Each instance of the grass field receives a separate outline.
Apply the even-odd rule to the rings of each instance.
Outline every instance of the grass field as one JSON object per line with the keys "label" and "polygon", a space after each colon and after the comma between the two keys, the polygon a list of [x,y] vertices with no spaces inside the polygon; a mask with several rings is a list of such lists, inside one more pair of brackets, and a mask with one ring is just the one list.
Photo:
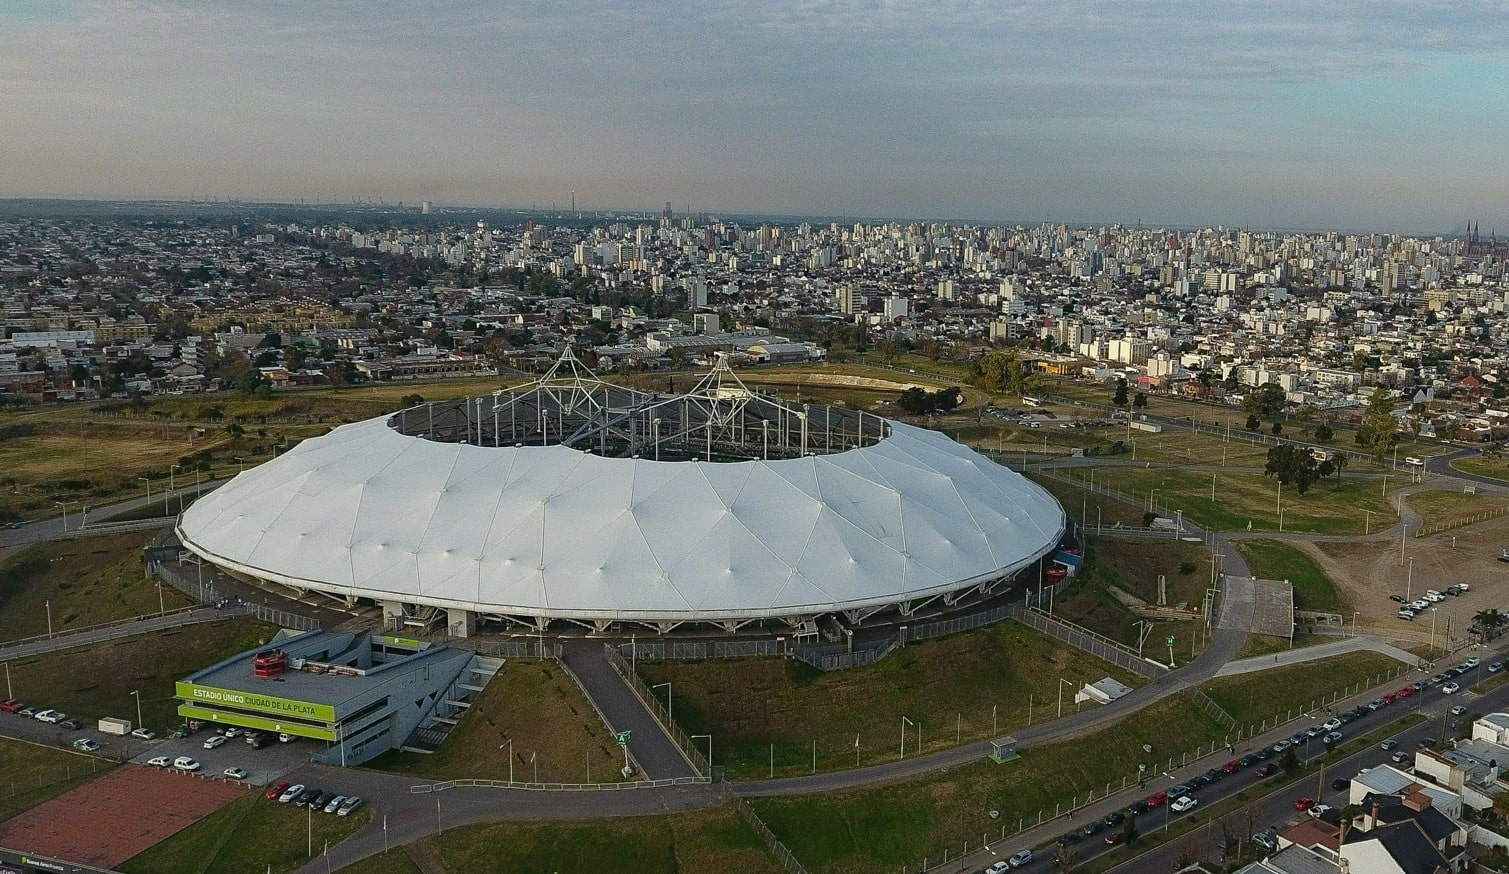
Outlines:
{"label": "grass field", "polygon": [[1243,647],[1237,654],[1236,659],[1241,659],[1263,655],[1269,655],[1291,649],[1298,649],[1336,640],[1330,636],[1297,633],[1291,645],[1290,638],[1258,634],[1249,634]]}
{"label": "grass field", "polygon": [[19,814],[96,777],[115,766],[105,760],[60,749],[0,737],[0,822]]}
{"label": "grass field", "polygon": [[30,703],[60,709],[89,723],[107,715],[135,720],[136,701],[131,692],[140,689],[141,707],[146,726],[161,732],[183,721],[176,714],[175,681],[194,671],[267,641],[277,629],[246,618],[190,626],[101,644],[94,646],[11,661],[10,672],[16,697]]}
{"label": "grass field", "polygon": [[1223,738],[1226,731],[1179,695],[1132,714],[1108,727],[1072,741],[1024,750],[1022,759],[1000,765],[985,761],[931,777],[859,792],[752,800],[755,809],[782,841],[813,873],[838,874],[915,867],[926,856],[938,862],[944,846],[960,847],[965,839],[977,846],[982,834],[1017,830],[1018,822],[1061,804],[1137,772],[1137,763],[1151,759],[1142,746],[1152,746],[1157,761]]}
{"label": "grass field", "polygon": [[1476,475],[1509,480],[1509,458],[1492,458],[1479,456],[1456,459],[1451,463],[1452,467],[1464,472]]}
{"label": "grass field", "polygon": [[1493,494],[1471,494],[1458,491],[1429,491],[1411,494],[1405,497],[1408,504],[1421,515],[1423,527],[1429,531],[1445,530],[1471,523],[1485,514],[1499,512],[1509,506],[1509,495]]}
{"label": "grass field", "polygon": [[1311,558],[1298,548],[1275,540],[1236,541],[1236,547],[1256,578],[1272,580],[1287,580],[1292,584],[1296,609],[1337,613],[1346,613],[1349,607],[1331,579]]}
{"label": "grass field", "polygon": [[[1087,489],[1030,471],[1027,477],[1050,492],[1060,503],[1069,517],[1087,526],[1101,526],[1112,529],[1118,525],[1125,527],[1142,527],[1144,510],[1091,492]],[[1084,471],[1072,471],[1077,476]],[[1066,475],[1071,471],[1063,471]]]}
{"label": "grass field", "polygon": [[[1164,760],[1226,737],[1226,730],[1196,708],[1186,695],[1177,695],[1150,706],[1091,734],[1066,742],[1024,750],[1022,759],[1001,765],[983,762],[931,777],[859,792],[752,800],[752,804],[786,846],[814,873],[836,874],[915,867],[925,855],[937,861],[943,846],[959,847],[966,838],[976,844],[983,832],[1015,831],[1019,819],[1035,819],[1039,811],[1104,788],[1106,781],[1136,774],[1138,763],[1150,759],[1142,745],[1153,747],[1152,759]],[[1217,681],[1200,687],[1242,721],[1258,721],[1300,706],[1397,663],[1372,653],[1361,653],[1304,666]],[[987,816],[992,809],[1000,813],[998,820]]]}
{"label": "grass field", "polygon": [[1144,681],[1020,624],[1009,621],[946,638],[910,645],[865,668],[825,673],[796,660],[774,658],[638,663],[639,672],[648,684],[671,683],[674,719],[690,734],[711,734],[716,738],[715,765],[726,768],[730,779],[761,777],[775,775],[811,772],[815,741],[817,770],[852,768],[856,762],[855,738],[859,739],[858,759],[863,765],[894,760],[900,756],[902,717],[912,720],[906,743],[908,756],[917,754],[919,735],[924,749],[935,750],[995,735],[1054,716],[1060,677],[1079,685],[1111,676],[1135,687]]}
{"label": "grass field", "polygon": [[512,743],[514,780],[522,782],[614,782],[620,780],[621,753],[613,738],[581,691],[554,661],[509,660],[475,701],[448,740],[432,755],[392,751],[369,763],[367,767],[438,779],[469,777],[500,780],[509,778],[509,739]]}
{"label": "grass field", "polygon": [[423,840],[449,874],[488,874],[505,870],[513,874],[595,874],[602,871],[620,874],[722,874],[726,872],[777,874],[782,870],[753,831],[731,807],[665,815],[603,819],[586,822],[506,822],[456,828]]}
{"label": "grass field", "polygon": [[1237,720],[1239,725],[1256,723],[1292,707],[1301,707],[1329,693],[1400,667],[1401,663],[1382,654],[1370,652],[1354,652],[1333,657],[1270,670],[1213,679],[1202,687],[1207,695]]}
{"label": "grass field", "polygon": [[10,640],[47,634],[49,609],[54,633],[146,614],[156,614],[161,606],[169,610],[189,605],[192,601],[168,585],[161,588],[161,603],[157,586],[143,576],[142,548],[157,532],[149,531],[77,539],[50,541],[31,546],[0,565],[0,609],[7,621],[0,638]]}
{"label": "grass field", "polygon": [[373,816],[370,806],[344,818],[268,801],[255,790],[124,863],[119,869],[127,874],[210,874],[258,874],[293,871],[320,855],[327,845],[334,846],[359,830]]}
{"label": "grass field", "polygon": [[[1139,500],[1150,500],[1161,514],[1173,518],[1180,509],[1186,518],[1203,526],[1225,531],[1246,529],[1275,530],[1280,527],[1279,485],[1275,479],[1255,473],[1209,473],[1167,468],[1115,468],[1100,468],[1096,473],[1096,482]],[[1365,525],[1364,508],[1373,512],[1373,528],[1390,526],[1398,520],[1379,483],[1346,476],[1338,481],[1334,476],[1312,486],[1304,496],[1292,487],[1282,490],[1283,531],[1339,534],[1363,532]]]}
{"label": "grass field", "polygon": [[[1086,564],[1076,580],[1054,604],[1054,614],[1132,647],[1137,644],[1139,616],[1109,592],[1112,585],[1151,604],[1156,602],[1157,576],[1164,575],[1169,604],[1200,606],[1210,579],[1210,553],[1203,545],[1171,540],[1123,540],[1091,537],[1086,554]],[[1207,641],[1200,624],[1194,621],[1157,621],[1147,639],[1157,642],[1150,655],[1168,654],[1162,643],[1168,636],[1173,636],[1176,662],[1195,657]]]}

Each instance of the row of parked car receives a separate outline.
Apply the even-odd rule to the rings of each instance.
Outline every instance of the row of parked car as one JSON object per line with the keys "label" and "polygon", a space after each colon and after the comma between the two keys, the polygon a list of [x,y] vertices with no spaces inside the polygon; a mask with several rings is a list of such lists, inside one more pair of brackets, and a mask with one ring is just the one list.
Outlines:
{"label": "row of parked car", "polygon": [[0,702],[0,712],[12,713],[22,717],[33,718],[44,723],[53,724],[63,729],[76,730],[82,728],[82,724],[79,720],[71,718],[64,712],[52,709],[44,709],[28,706],[18,699],[7,699]]}
{"label": "row of parked car", "polygon": [[1407,620],[1412,620],[1422,612],[1428,609],[1432,603],[1438,603],[1446,601],[1448,597],[1457,597],[1470,590],[1470,584],[1462,583],[1448,587],[1444,592],[1429,588],[1423,597],[1412,601],[1407,601],[1405,596],[1394,594],[1389,596],[1390,600],[1404,605],[1398,612],[1398,617]]}
{"label": "row of parked car", "polygon": [[358,796],[347,796],[336,792],[283,781],[279,781],[267,789],[265,798],[282,803],[289,803],[325,813],[346,816],[354,812],[364,804],[364,800]]}

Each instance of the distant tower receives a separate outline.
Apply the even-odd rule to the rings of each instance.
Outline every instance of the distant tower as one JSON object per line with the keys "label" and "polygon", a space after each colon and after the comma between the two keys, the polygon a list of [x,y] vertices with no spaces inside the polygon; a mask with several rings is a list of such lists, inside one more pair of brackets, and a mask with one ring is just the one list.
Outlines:
{"label": "distant tower", "polygon": [[576,193],[574,189],[571,192],[571,213],[579,218],[576,207]]}
{"label": "distant tower", "polygon": [[672,205],[668,200],[665,204],[660,221],[660,227],[663,229],[669,229],[672,225],[673,218]]}
{"label": "distant tower", "polygon": [[433,208],[432,202],[428,201],[422,201],[421,208],[422,214],[427,215],[432,214]]}

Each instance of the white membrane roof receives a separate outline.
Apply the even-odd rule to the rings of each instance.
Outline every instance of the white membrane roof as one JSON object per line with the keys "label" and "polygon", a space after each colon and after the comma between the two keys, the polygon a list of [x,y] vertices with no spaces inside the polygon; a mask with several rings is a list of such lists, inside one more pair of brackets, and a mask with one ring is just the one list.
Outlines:
{"label": "white membrane roof", "polygon": [[563,446],[486,447],[403,436],[379,418],[342,426],[242,475],[192,505],[177,526],[185,547],[224,567],[299,587],[372,598],[504,614],[595,620],[686,621],[794,616],[891,604],[970,587],[1025,567],[1057,545],[1066,519],[1055,498],[1032,482],[934,431],[890,421],[890,436],[872,445],[837,453],[768,461],[712,462],[606,458]]}

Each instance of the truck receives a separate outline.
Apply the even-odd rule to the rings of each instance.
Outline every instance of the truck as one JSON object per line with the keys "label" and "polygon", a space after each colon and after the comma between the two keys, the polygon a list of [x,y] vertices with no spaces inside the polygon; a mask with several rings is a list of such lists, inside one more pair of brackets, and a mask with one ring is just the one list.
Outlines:
{"label": "truck", "polygon": [[133,727],[131,721],[124,719],[110,717],[100,718],[98,725],[98,730],[103,733],[121,736],[129,735]]}

